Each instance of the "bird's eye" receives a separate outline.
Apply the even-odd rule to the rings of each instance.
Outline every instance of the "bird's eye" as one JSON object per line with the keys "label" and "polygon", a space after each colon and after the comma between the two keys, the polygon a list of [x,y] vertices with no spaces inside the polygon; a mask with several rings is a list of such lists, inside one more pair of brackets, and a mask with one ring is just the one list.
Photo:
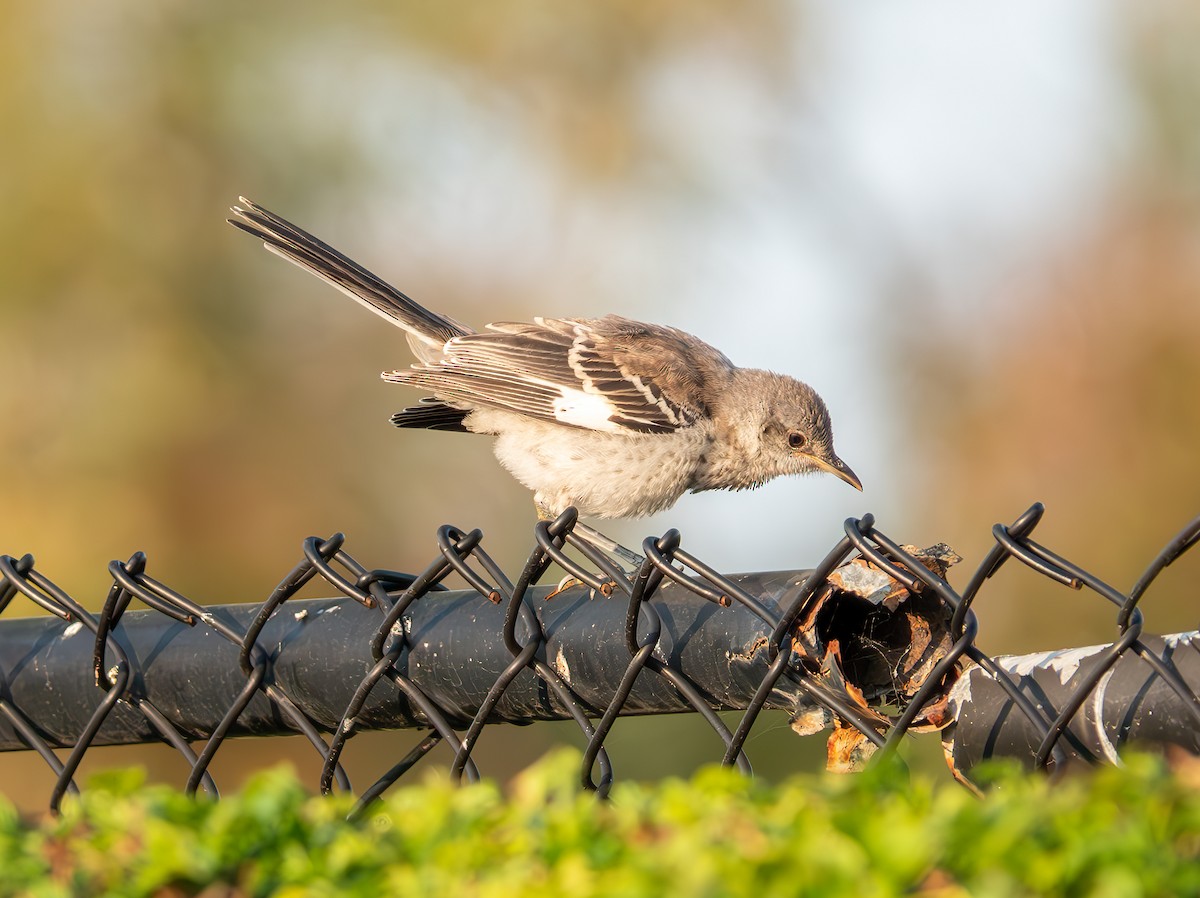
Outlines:
{"label": "bird's eye", "polygon": [[789,447],[794,450],[798,450],[804,447],[807,441],[806,435],[798,431],[790,431],[787,438]]}

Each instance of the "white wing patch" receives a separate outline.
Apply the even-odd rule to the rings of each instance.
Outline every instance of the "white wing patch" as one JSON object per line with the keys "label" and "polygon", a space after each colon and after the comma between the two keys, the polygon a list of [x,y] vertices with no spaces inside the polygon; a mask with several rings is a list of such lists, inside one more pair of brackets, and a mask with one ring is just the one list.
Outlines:
{"label": "white wing patch", "polygon": [[559,386],[560,397],[554,401],[553,411],[555,419],[563,423],[599,431],[620,432],[624,429],[609,419],[617,410],[602,396],[563,386]]}

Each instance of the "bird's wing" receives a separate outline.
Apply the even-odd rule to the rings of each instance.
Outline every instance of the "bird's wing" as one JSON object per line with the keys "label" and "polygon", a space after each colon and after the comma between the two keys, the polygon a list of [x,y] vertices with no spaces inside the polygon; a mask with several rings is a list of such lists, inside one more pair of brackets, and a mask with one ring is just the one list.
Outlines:
{"label": "bird's wing", "polygon": [[439,400],[459,408],[489,407],[583,428],[604,431],[668,432],[690,426],[708,411],[704,398],[707,383],[726,377],[733,368],[729,360],[706,343],[675,329],[610,316],[600,319],[536,319],[531,323],[496,323],[483,332],[456,336],[447,343],[443,360],[385,374],[385,379],[427,389]]}

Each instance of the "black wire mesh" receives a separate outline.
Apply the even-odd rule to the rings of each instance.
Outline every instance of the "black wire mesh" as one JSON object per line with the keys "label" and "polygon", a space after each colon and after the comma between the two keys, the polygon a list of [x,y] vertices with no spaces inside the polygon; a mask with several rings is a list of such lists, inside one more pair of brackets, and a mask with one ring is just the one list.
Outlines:
{"label": "black wire mesh", "polygon": [[[798,733],[834,726],[830,752],[846,759],[892,753],[906,733],[940,728],[952,768],[962,777],[980,760],[1004,752],[1056,770],[1070,759],[1107,760],[1126,739],[1149,734],[1200,752],[1199,638],[1144,639],[1139,603],[1158,574],[1200,540],[1199,517],[1166,546],[1129,593],[1121,592],[1030,538],[1045,509],[1037,503],[1011,525],[994,527],[996,544],[960,593],[945,580],[945,554],[902,546],[877,529],[871,515],[846,521],[841,539],[812,571],[725,577],[682,549],[678,531],[644,541],[641,569],[628,574],[574,533],[574,511],[535,526],[536,545],[514,581],[484,551],[481,532],[441,527],[436,558],[417,575],[364,567],[343,549],[343,535],[305,540],[304,557],[261,605],[204,607],[147,574],[144,554],[110,564],[111,587],[101,612],[91,614],[35,567],[33,557],[0,556],[0,614],[21,593],[55,617],[0,621],[0,750],[35,750],[55,773],[50,808],[57,809],[88,749],[95,745],[162,741],[174,747],[190,766],[186,790],[217,793],[209,768],[216,753],[232,735],[303,734],[322,758],[321,790],[351,787],[341,759],[354,733],[371,728],[422,727],[430,733],[360,796],[360,807],[392,785],[443,740],[454,748],[453,777],[478,779],[473,750],[487,725],[572,718],[587,740],[580,777],[585,787],[607,795],[615,774],[604,743],[620,715],[693,711],[701,715],[724,745],[722,762],[751,771],[743,746],[764,708],[787,708]],[[1117,639],[1080,655],[1065,677],[1061,652],[1034,660],[994,658],[979,650],[973,605],[983,586],[1011,558],[1071,588],[1091,590],[1116,608]],[[555,563],[584,586],[558,593],[539,583]],[[301,601],[295,594],[317,577],[345,598]],[[1126,703],[1106,717],[1096,687]],[[1145,729],[1136,708],[1175,723]],[[470,588],[450,593],[442,583],[453,572]],[[731,731],[717,711],[743,712]],[[564,552],[567,545],[586,557],[589,568]],[[1135,688],[1110,688],[1118,674]],[[135,598],[149,610],[127,611]]]}

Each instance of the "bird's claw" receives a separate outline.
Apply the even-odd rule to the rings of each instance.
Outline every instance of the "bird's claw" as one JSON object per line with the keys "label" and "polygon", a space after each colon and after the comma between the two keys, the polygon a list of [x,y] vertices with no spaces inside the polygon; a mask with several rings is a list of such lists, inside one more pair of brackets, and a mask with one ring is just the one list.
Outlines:
{"label": "bird's claw", "polygon": [[549,601],[562,593],[574,588],[584,586],[583,582],[570,574],[561,579],[553,591],[546,595],[544,601]]}
{"label": "bird's claw", "polygon": [[[575,588],[588,586],[582,580],[572,575],[567,575],[561,579],[553,591],[546,595],[544,601],[550,601],[562,593]],[[599,591],[603,597],[607,598],[611,597],[616,588],[616,583],[612,579],[600,584]]]}

